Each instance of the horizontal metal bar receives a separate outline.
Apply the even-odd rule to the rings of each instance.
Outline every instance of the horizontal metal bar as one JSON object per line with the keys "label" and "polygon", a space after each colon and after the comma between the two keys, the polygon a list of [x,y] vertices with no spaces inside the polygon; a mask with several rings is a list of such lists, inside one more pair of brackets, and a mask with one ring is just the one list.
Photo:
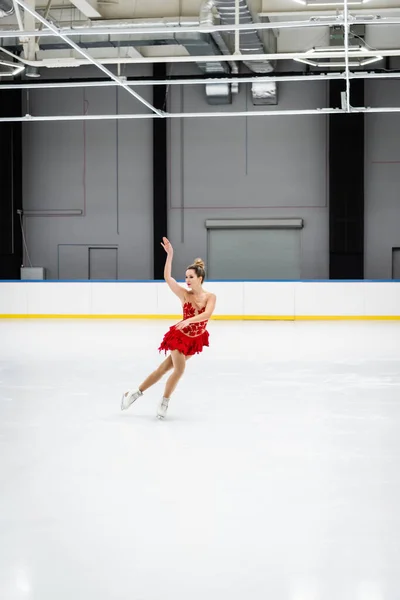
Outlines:
{"label": "horizontal metal bar", "polygon": [[[306,20],[282,22],[256,22],[248,24],[211,25],[174,25],[161,27],[157,26],[138,26],[106,27],[100,26],[63,28],[58,30],[60,34],[70,37],[77,36],[130,35],[166,35],[188,33],[204,33],[240,31],[295,29],[300,28],[314,28],[344,25],[344,20],[340,17],[330,19],[314,17],[314,20]],[[50,31],[42,30],[27,31],[2,29],[0,33],[0,38],[50,37],[56,35]],[[377,18],[375,19],[358,19],[350,20],[350,24],[371,25],[400,25],[400,18]]]}
{"label": "horizontal metal bar", "polygon": [[[117,35],[166,35],[188,33],[202,33],[227,32],[238,30],[243,31],[249,30],[253,31],[256,29],[262,30],[295,28],[302,27],[313,28],[332,25],[337,25],[342,23],[342,19],[331,19],[329,22],[319,23],[315,21],[295,21],[271,23],[272,22],[265,22],[234,25],[236,24],[222,25],[173,25],[161,27],[159,26],[138,26],[108,27],[100,26],[63,28],[58,31],[64,35],[69,37],[76,36],[92,36]],[[0,38],[25,37],[47,37],[52,36],[55,34],[45,30],[25,31],[15,31],[0,30]]]}
{"label": "horizontal metal bar", "polygon": [[[221,55],[179,56],[160,56],[125,58],[116,58],[96,59],[96,62],[102,65],[119,64],[137,64],[182,63],[217,62],[252,61],[250,62],[262,61],[289,60],[313,58],[314,60],[328,58],[338,58],[345,59],[345,51],[322,51],[317,53],[294,52],[261,54]],[[44,67],[51,68],[59,68],[76,67],[86,65],[93,61],[78,59],[63,59],[58,59],[31,61],[19,59],[23,64],[40,68]],[[381,56],[381,57],[400,56],[400,49],[371,50],[365,49],[356,53],[352,52],[352,58],[363,58]]]}
{"label": "horizontal metal bar", "polygon": [[[320,82],[324,81],[345,79],[345,72],[341,73],[324,73],[311,75],[285,76],[256,76],[186,79],[144,80],[133,81],[127,80],[126,84],[130,86],[135,87],[167,85],[200,85],[224,83],[249,83],[256,82],[260,83],[283,82]],[[31,89],[89,88],[92,87],[115,87],[118,85],[113,81],[93,81],[81,80],[83,81],[65,82],[58,82],[11,84],[0,84],[0,90]],[[385,72],[381,73],[360,71],[350,73],[350,79],[400,79],[400,71],[394,72]]]}
{"label": "horizontal metal bar", "polygon": [[51,209],[47,210],[43,209],[44,210],[23,210],[23,217],[48,216],[83,216],[83,210],[79,209]]}
{"label": "horizontal metal bar", "polygon": [[[345,58],[345,50],[341,51],[328,51],[309,54],[302,52],[268,53],[262,54],[231,55],[189,56],[178,56],[142,57],[126,59],[131,64],[174,63],[196,63],[201,62],[242,61],[291,60],[301,58],[312,58],[316,59],[329,58]],[[389,49],[381,50],[379,49],[373,50],[364,49],[352,54],[352,57],[362,58],[367,57],[384,56],[400,56],[400,49]],[[104,64],[118,64],[117,59],[107,59],[100,61]]]}
{"label": "horizontal metal bar", "polygon": [[[298,115],[317,115],[340,114],[348,114],[345,110],[328,108],[318,108],[316,109],[295,110],[243,111],[214,112],[192,113],[166,113],[161,117],[155,114],[120,114],[98,115],[61,115],[55,116],[51,115],[39,116],[26,115],[22,117],[1,117],[0,122],[36,122],[59,121],[75,121],[118,120],[146,119],[163,118],[216,118],[239,117],[272,117]],[[350,113],[400,113],[400,107],[351,107]]]}
{"label": "horizontal metal bar", "polygon": [[[301,9],[288,11],[276,11],[272,10],[262,11],[257,14],[261,18],[270,18],[293,17],[291,16],[300,17],[298,16],[307,17],[309,16],[314,17],[317,13],[319,17],[325,16],[334,16],[341,9],[338,6],[334,7],[317,7],[312,8],[311,5],[308,10]],[[395,7],[388,7],[372,8],[367,4],[357,6],[351,6],[351,12],[352,16],[360,15],[360,17],[373,16],[377,16],[385,14],[400,14],[400,9]]]}
{"label": "horizontal metal bar", "polygon": [[259,228],[268,229],[299,229],[303,228],[303,219],[299,218],[273,218],[269,219],[226,219],[206,220],[205,225],[207,229],[261,229]]}
{"label": "horizontal metal bar", "polygon": [[400,112],[400,107],[368,107],[364,108],[352,107],[350,112],[357,113],[396,113]]}
{"label": "horizontal metal bar", "polygon": [[51,115],[37,116],[27,115],[20,117],[1,117],[0,122],[36,122],[59,121],[85,121],[108,120],[155,119],[153,118],[198,118],[227,117],[234,116],[239,117],[262,116],[310,115],[315,114],[345,113],[340,109],[324,109],[287,110],[279,111],[252,111],[218,112],[192,113],[166,113],[161,117],[155,114],[146,113],[144,114],[124,114],[94,115],[61,115],[55,116]]}
{"label": "horizontal metal bar", "polygon": [[[318,81],[343,79],[345,74],[339,73],[333,73],[331,74],[288,76],[261,76],[235,77],[184,79],[148,80],[131,81],[127,80],[126,84],[132,87],[154,86],[185,85],[200,85],[224,83],[249,83],[256,82],[260,83],[277,82]],[[0,84],[0,90],[25,89],[82,88],[99,87],[115,87],[117,84],[113,81],[91,81],[83,80],[80,82],[58,82],[15,84]],[[398,77],[400,77],[399,71]]]}

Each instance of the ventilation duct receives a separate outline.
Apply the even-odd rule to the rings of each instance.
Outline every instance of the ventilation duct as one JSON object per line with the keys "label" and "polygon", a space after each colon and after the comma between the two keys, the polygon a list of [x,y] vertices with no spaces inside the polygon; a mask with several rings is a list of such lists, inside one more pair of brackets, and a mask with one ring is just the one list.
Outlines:
{"label": "ventilation duct", "polygon": [[[221,54],[217,46],[209,34],[194,32],[192,33],[175,33],[175,41],[180,45],[184,46],[188,53],[193,56],[213,56]],[[202,71],[209,74],[223,75],[229,73],[229,69],[226,62],[209,62],[209,64],[205,58],[205,61],[197,64]]]}
{"label": "ventilation duct", "polygon": [[[262,54],[266,53],[262,39],[257,30],[241,30],[239,38],[239,48],[242,55],[251,54]],[[252,96],[254,105],[273,105],[277,104],[277,84],[274,82],[265,84],[257,84],[252,86]],[[215,6],[218,11],[222,24],[227,25],[236,23],[235,7],[235,0],[215,0]],[[264,75],[272,72],[275,67],[270,61],[264,60],[258,61],[244,61],[244,63],[249,69],[255,73]],[[240,24],[247,24],[254,23],[257,19],[253,17],[246,0],[239,0],[239,16]],[[275,53],[277,49],[276,39],[272,30],[266,31],[267,48],[267,52]],[[229,33],[229,43],[233,51],[234,46],[235,33]]]}
{"label": "ventilation duct", "polygon": [[[240,51],[242,55],[251,54],[264,54],[265,51],[263,42],[257,30],[247,30],[245,31],[240,31]],[[223,25],[235,24],[235,0],[215,0],[215,5],[221,19]],[[245,61],[245,63],[253,72],[265,75],[272,72],[274,68],[270,61],[265,60],[263,61]],[[240,24],[249,24],[254,23],[256,19],[252,15],[247,4],[246,0],[239,0],[239,6]],[[234,43],[234,33],[230,33],[230,40],[232,47]],[[271,31],[271,36],[268,40],[275,39],[274,35]]]}
{"label": "ventilation duct", "polygon": [[[86,49],[101,49],[118,50],[118,48],[136,48],[152,46],[183,45],[191,55],[213,56],[221,53],[212,40],[209,34],[193,33],[175,33],[159,35],[151,34],[127,34],[121,35],[115,34],[100,36],[75,36],[74,41],[80,47]],[[50,57],[54,58],[54,51],[66,50],[70,53],[72,48],[57,36],[41,37],[40,52],[45,62],[50,52]],[[230,72],[225,62],[213,62],[207,63],[206,59],[200,66],[206,72],[223,75]],[[21,50],[21,43],[16,44],[16,39],[11,37],[9,42],[5,41],[4,47],[17,55]],[[36,66],[46,66],[46,64],[39,64]],[[107,58],[107,52],[103,57]]]}
{"label": "ventilation duct", "polygon": [[[134,34],[134,25],[144,27],[147,23],[148,27],[170,24],[175,26],[180,24],[180,19],[165,19],[161,21],[154,19],[126,20],[121,21],[103,20],[79,22],[65,25],[73,28],[78,31],[80,27],[86,27],[90,26],[94,28],[109,25],[116,27],[120,25],[121,27],[128,26],[132,27],[132,34],[117,34],[74,37],[75,43],[80,47],[86,49],[98,48],[113,49],[132,47],[137,48],[149,46],[182,45],[190,55],[199,56],[214,56],[222,53],[220,49],[210,34],[195,32],[185,33],[175,32],[159,34],[149,33]],[[63,50],[71,51],[70,46],[57,36],[51,36],[41,39],[40,48],[44,61],[48,52]],[[206,58],[199,66],[203,72],[210,74],[223,75],[230,72],[228,65],[225,61],[217,62],[207,62]],[[8,50],[18,54],[21,49],[20,44],[16,45],[16,39],[10,38],[10,42],[5,44]],[[189,24],[198,25],[199,21],[191,20]],[[13,0],[0,0],[0,2],[8,2]],[[225,53],[229,53],[228,48]],[[37,66],[47,66],[43,64]]]}
{"label": "ventilation duct", "polygon": [[6,17],[13,14],[14,12],[14,6],[12,0],[0,0],[0,17]]}
{"label": "ventilation duct", "polygon": [[[189,55],[198,56],[212,56],[231,53],[229,49],[221,36],[216,32],[212,34],[197,32],[182,33],[176,32],[157,34],[134,34],[134,28],[132,34],[117,34],[88,37],[90,36],[75,37],[74,41],[80,47],[88,50],[101,48],[108,49],[108,54],[113,54],[121,48],[167,45],[181,45],[186,49]],[[74,59],[70,57],[71,47],[58,37],[54,36],[41,39],[39,55],[42,60],[37,66],[56,66],[55,61],[60,66],[74,66]],[[232,93],[237,92],[237,83],[228,86],[224,84],[214,88],[213,84],[206,85],[206,94],[209,104],[228,104],[232,102]],[[223,75],[239,72],[236,64],[224,61],[218,62],[207,62],[206,58],[197,66],[205,73],[209,75]],[[159,24],[167,24],[176,25],[180,23],[179,19],[164,19],[160,22],[156,20],[143,20],[138,21],[126,20],[117,22],[111,21],[94,21],[89,23],[93,27],[101,27],[105,24],[110,25],[132,26],[136,24],[142,27],[146,24],[153,27]],[[15,46],[15,40],[5,47],[16,55],[21,51],[20,44]],[[213,24],[213,18],[210,9],[208,14],[203,11],[203,19],[210,19]],[[79,27],[87,27],[87,21],[83,24],[76,23],[72,26],[79,31]],[[68,55],[65,62],[59,51],[68,50]]]}
{"label": "ventilation duct", "polygon": [[[237,94],[239,90],[239,84],[235,81],[230,84],[219,83],[206,85],[206,94],[209,104],[224,104],[232,102],[232,94]],[[213,26],[215,22],[213,11],[216,10],[215,0],[204,0],[200,10],[200,24],[204,25]],[[213,32],[211,35],[220,52],[225,55],[232,54],[223,36],[220,32]],[[231,74],[238,74],[239,70],[237,65],[234,61],[229,61],[229,66]]]}
{"label": "ventilation duct", "polygon": [[205,87],[206,91],[207,100],[210,105],[218,105],[230,103],[232,102],[231,88],[229,83],[223,82],[217,83],[207,83]]}
{"label": "ventilation duct", "polygon": [[252,82],[252,97],[253,105],[277,105],[277,87],[275,82]]}

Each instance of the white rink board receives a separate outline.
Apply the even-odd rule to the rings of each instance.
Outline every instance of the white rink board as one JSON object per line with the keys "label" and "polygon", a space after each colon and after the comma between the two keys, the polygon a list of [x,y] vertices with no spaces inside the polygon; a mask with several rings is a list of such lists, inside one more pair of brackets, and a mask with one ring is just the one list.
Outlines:
{"label": "white rink board", "polygon": [[[214,317],[225,319],[259,318],[263,319],[378,318],[400,318],[400,281],[369,282],[314,281],[274,282],[257,282],[208,282],[205,288],[217,294],[217,303]],[[164,282],[45,282],[6,281],[0,283],[0,317],[58,316],[162,318],[181,315],[180,302]]]}

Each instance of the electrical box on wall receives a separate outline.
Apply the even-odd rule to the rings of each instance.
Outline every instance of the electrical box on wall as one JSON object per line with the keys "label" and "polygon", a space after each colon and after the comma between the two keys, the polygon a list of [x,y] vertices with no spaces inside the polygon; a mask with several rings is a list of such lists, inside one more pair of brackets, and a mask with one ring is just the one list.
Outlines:
{"label": "electrical box on wall", "polygon": [[45,278],[45,268],[39,267],[21,267],[21,271],[20,276],[21,276],[21,280],[44,280]]}

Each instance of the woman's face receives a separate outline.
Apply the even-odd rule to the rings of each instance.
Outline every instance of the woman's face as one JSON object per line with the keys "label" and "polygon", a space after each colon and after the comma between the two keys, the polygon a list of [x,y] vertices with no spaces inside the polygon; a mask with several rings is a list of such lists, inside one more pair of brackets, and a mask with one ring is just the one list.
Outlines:
{"label": "woman's face", "polygon": [[185,276],[186,285],[191,289],[198,289],[201,285],[202,282],[200,277],[198,277],[194,269],[188,269],[186,272],[186,278]]}

